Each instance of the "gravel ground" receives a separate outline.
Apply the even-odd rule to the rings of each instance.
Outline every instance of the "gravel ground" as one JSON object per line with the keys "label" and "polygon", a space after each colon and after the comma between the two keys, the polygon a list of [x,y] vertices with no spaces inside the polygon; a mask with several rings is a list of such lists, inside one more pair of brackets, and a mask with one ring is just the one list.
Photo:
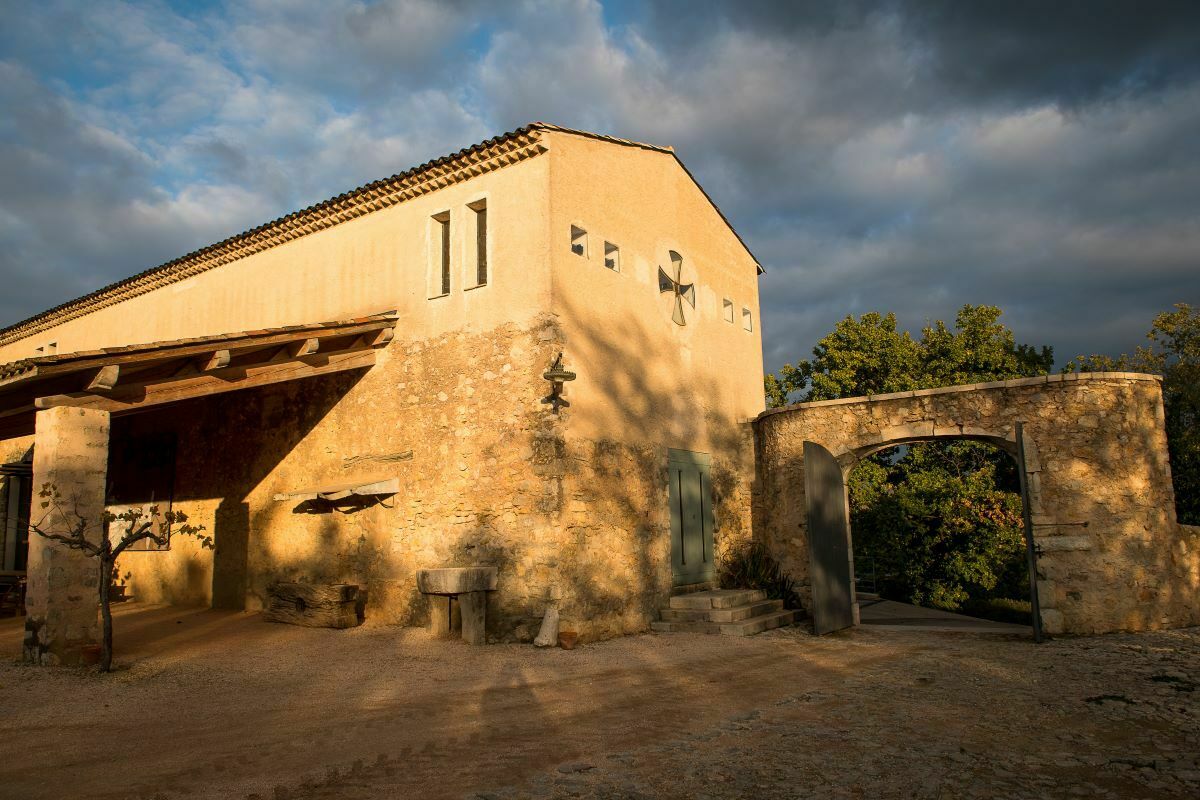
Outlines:
{"label": "gravel ground", "polygon": [[7,746],[0,764],[0,798],[257,798],[263,800],[382,798],[958,798],[1199,797],[1200,778],[1200,629],[1149,634],[1060,639],[1040,645],[1005,636],[868,627],[818,639],[792,628],[746,638],[678,634],[636,636],[564,651],[505,644],[480,648],[429,640],[422,631],[369,626],[342,632],[266,624],[255,615],[128,606],[117,617],[119,673],[106,676],[83,670],[47,670],[18,664],[20,621],[0,619],[0,735]]}

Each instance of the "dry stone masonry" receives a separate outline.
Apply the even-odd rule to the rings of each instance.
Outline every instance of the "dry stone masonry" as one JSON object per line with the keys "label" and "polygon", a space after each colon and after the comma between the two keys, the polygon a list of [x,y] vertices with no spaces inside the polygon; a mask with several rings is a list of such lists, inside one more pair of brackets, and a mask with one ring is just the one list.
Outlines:
{"label": "dry stone masonry", "polygon": [[1038,595],[1046,632],[1092,633],[1195,625],[1200,621],[1200,529],[1177,524],[1167,453],[1159,378],[1135,373],[1086,373],[1006,381],[802,404],[763,413],[756,422],[759,491],[755,509],[758,531],[794,576],[807,586],[808,570],[803,444],[806,439],[823,445],[837,457],[845,475],[864,457],[894,444],[960,438],[985,441],[1014,454],[1016,422],[1024,423],[1027,478],[1038,560]]}

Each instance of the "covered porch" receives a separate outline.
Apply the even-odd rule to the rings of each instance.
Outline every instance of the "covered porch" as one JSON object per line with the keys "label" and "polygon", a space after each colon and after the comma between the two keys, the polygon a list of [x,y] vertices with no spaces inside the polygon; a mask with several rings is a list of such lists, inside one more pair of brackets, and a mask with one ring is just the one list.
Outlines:
{"label": "covered porch", "polygon": [[[104,509],[116,506],[172,503],[175,463],[174,440],[132,437],[146,418],[191,420],[205,398],[323,376],[365,372],[375,364],[378,351],[392,339],[397,317],[389,313],[349,320],[233,333],[57,355],[43,355],[0,366],[0,454],[4,461],[4,562],[0,577],[15,586],[24,578],[25,635],[23,649],[26,661],[49,664],[78,662],[82,646],[97,642],[98,571],[96,561],[39,536],[23,536],[30,521],[52,526],[63,522],[46,516],[39,500],[40,487],[54,486],[73,514],[96,521],[91,535],[99,536]],[[254,452],[238,452],[236,438],[227,434],[221,442],[211,441],[211,448],[224,447],[228,458],[254,460]],[[232,596],[225,605],[238,605]]]}

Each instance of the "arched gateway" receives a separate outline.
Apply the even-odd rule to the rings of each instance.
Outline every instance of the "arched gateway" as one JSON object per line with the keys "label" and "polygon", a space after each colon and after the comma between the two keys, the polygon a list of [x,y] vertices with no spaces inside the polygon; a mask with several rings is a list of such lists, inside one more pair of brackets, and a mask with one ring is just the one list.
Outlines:
{"label": "arched gateway", "polygon": [[816,610],[817,633],[846,626],[855,620],[845,478],[856,464],[870,454],[898,444],[945,439],[970,439],[992,443],[1018,460],[1027,510],[1027,525],[1037,556],[1036,574],[1041,626],[1047,632],[1091,633],[1193,625],[1200,622],[1200,528],[1177,524],[1167,452],[1159,378],[1131,373],[1086,373],[1004,381],[801,404],[764,412],[755,422],[758,480],[754,528],[798,582],[807,606]]}

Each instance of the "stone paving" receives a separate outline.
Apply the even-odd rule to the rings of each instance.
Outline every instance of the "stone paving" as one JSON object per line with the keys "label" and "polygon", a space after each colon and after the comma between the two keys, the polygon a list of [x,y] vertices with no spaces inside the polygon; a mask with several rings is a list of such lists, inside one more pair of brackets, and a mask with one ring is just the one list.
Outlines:
{"label": "stone paving", "polygon": [[10,743],[0,764],[0,796],[33,799],[162,800],[217,798],[296,800],[583,798],[709,798],[1196,798],[1200,790],[1200,629],[1054,640],[1039,646],[1016,636],[867,627],[816,639],[793,627],[746,638],[687,634],[633,636],[565,651],[510,644],[481,647],[431,640],[424,631],[371,625],[340,631],[271,624],[246,613],[124,608],[118,616],[118,673],[111,675],[21,666],[18,620],[0,621],[0,737]]}

